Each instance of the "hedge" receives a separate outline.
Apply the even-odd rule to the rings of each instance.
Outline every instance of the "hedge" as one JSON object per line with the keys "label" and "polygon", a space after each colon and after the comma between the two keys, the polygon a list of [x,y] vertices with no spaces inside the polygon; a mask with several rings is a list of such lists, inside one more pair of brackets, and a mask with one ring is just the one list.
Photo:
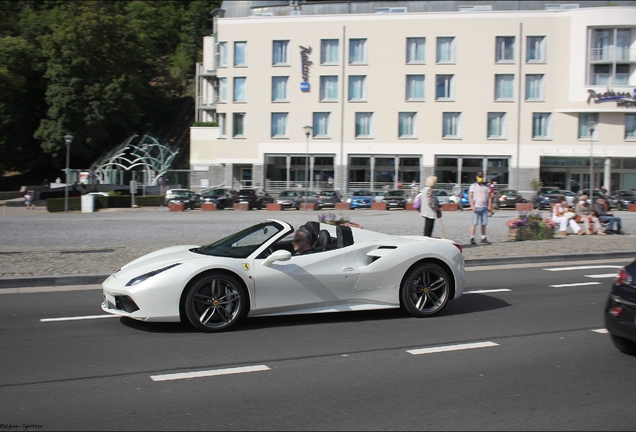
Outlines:
{"label": "hedge", "polygon": [[[47,204],[47,211],[52,213],[55,212],[65,212],[65,198],[50,198],[46,200]],[[81,211],[81,199],[78,197],[72,197],[68,199],[68,211]]]}
{"label": "hedge", "polygon": [[141,207],[146,206],[159,206],[163,205],[164,201],[164,195],[148,195],[146,196],[135,196],[135,204]]}
{"label": "hedge", "polygon": [[[94,209],[97,210],[107,208],[131,208],[131,195],[116,195],[114,196],[95,196],[94,203]],[[149,195],[147,196],[135,196],[135,204],[140,207],[149,206],[159,206],[163,205],[164,196],[160,195]],[[49,198],[47,201],[47,210],[50,212],[64,212],[64,198]],[[81,211],[81,198],[77,197],[69,198],[69,211]]]}
{"label": "hedge", "polygon": [[[39,192],[38,199],[43,200],[53,198],[65,198],[65,188],[59,188],[55,190],[51,190],[43,191]],[[69,188],[68,195],[69,193],[69,197],[77,197],[81,195],[81,192],[77,190],[73,190]]]}

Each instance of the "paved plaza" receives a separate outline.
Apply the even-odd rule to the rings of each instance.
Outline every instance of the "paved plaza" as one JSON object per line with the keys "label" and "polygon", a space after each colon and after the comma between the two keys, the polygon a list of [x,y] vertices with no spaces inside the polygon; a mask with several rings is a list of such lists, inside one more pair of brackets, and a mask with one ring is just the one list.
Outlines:
{"label": "paved plaza", "polygon": [[[329,213],[344,216],[370,230],[397,235],[422,235],[424,221],[416,211],[381,211],[367,210],[302,212],[293,210],[270,212],[264,210],[247,212],[228,210],[213,212],[191,211],[172,213],[166,208],[108,209],[88,214],[76,212],[50,214],[42,206],[30,211],[20,207],[0,208],[0,277],[111,273],[128,262],[144,254],[165,247],[183,244],[207,244],[251,224],[267,218],[277,218],[289,222],[296,228],[308,220],[316,220],[319,215]],[[518,215],[515,210],[499,210],[489,219],[488,232],[489,245],[470,246],[470,210],[455,212],[444,212],[443,219],[446,236],[464,246],[464,254],[467,259],[571,254],[582,253],[603,253],[619,251],[636,251],[636,213],[616,212],[623,220],[623,228],[629,235],[587,236],[568,235],[565,239],[556,238],[552,240],[513,242],[508,240],[507,220]],[[441,223],[437,220],[433,236],[443,236]]]}

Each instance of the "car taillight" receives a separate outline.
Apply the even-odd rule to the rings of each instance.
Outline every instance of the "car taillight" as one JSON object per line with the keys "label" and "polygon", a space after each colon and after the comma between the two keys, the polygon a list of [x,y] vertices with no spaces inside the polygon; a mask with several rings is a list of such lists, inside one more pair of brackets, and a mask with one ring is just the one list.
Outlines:
{"label": "car taillight", "polygon": [[632,281],[631,275],[627,272],[625,268],[622,268],[619,272],[616,278],[615,283],[618,285],[631,285]]}
{"label": "car taillight", "polygon": [[613,316],[617,318],[621,315],[623,310],[621,306],[619,305],[613,305],[613,306],[609,308],[608,312]]}
{"label": "car taillight", "polygon": [[455,247],[456,246],[460,252],[461,253],[463,253],[463,249],[462,245],[455,243],[453,243]]}

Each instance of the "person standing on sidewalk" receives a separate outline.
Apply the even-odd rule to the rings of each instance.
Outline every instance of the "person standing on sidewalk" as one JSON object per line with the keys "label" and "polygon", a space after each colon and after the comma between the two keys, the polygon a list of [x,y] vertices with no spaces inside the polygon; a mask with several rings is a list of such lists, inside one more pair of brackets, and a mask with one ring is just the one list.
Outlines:
{"label": "person standing on sidewalk", "polygon": [[472,216],[471,237],[470,244],[475,245],[476,243],[474,239],[477,225],[481,222],[481,243],[485,244],[489,244],[486,235],[486,229],[488,213],[492,211],[492,201],[493,195],[490,190],[490,187],[484,183],[483,172],[478,172],[476,178],[476,182],[471,185],[469,189],[469,201],[472,211]]}
{"label": "person standing on sidewalk", "polygon": [[436,195],[434,194],[433,189],[437,182],[437,176],[428,176],[425,182],[425,187],[422,191],[420,199],[420,213],[425,222],[424,227],[424,236],[431,237],[433,231],[435,219],[441,217],[441,209]]}

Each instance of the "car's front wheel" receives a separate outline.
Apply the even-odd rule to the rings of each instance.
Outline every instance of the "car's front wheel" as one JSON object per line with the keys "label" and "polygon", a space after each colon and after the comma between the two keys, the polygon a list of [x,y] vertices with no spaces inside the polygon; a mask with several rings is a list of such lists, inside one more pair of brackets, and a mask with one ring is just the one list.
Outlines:
{"label": "car's front wheel", "polygon": [[610,335],[612,341],[616,348],[625,353],[636,357],[636,342],[614,335]]}
{"label": "car's front wheel", "polygon": [[248,299],[243,284],[233,276],[221,273],[209,273],[195,279],[190,283],[185,300],[185,312],[190,323],[199,330],[206,332],[217,332],[227,330],[236,324],[245,314]]}
{"label": "car's front wheel", "polygon": [[450,297],[451,291],[451,282],[450,277],[446,271],[437,264],[429,263],[422,263],[410,269],[405,276],[401,288],[401,303],[404,309],[410,314],[416,317],[424,317],[433,315],[439,313],[446,305]]}

